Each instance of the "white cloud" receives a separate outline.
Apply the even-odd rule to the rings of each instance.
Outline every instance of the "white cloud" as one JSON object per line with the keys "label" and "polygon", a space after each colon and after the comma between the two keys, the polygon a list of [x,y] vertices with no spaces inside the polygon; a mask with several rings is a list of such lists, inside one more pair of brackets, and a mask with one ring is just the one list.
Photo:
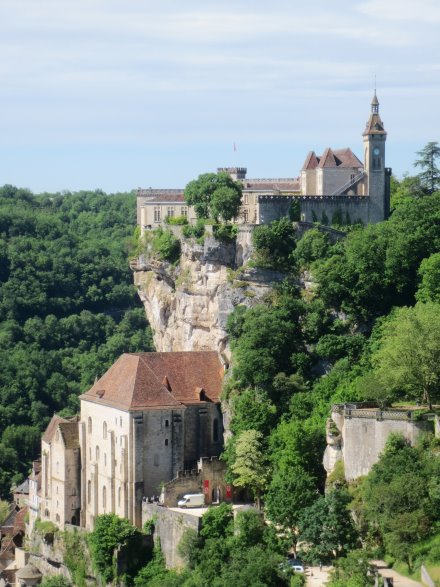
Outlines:
{"label": "white cloud", "polygon": [[432,24],[440,21],[440,5],[438,0],[369,0],[362,2],[357,7],[360,12],[374,18],[385,19],[389,21],[407,21],[411,23],[419,22]]}

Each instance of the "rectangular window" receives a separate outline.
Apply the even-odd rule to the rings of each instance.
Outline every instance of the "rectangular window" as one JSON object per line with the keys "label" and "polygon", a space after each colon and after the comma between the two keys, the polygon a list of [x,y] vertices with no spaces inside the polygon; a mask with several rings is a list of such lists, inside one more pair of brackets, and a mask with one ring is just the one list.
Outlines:
{"label": "rectangular window", "polygon": [[167,210],[167,216],[170,217],[174,217],[175,213],[174,207],[168,207]]}
{"label": "rectangular window", "polygon": [[188,214],[188,210],[187,207],[181,207],[181,216],[185,217],[186,218]]}
{"label": "rectangular window", "polygon": [[160,207],[156,206],[158,207],[154,207],[154,222],[160,222],[161,220],[161,211]]}
{"label": "rectangular window", "polygon": [[249,202],[249,198],[248,194],[244,194],[244,203],[246,206]]}
{"label": "rectangular window", "polygon": [[244,209],[243,212],[243,219],[245,223],[248,223],[249,219],[249,213],[248,209]]}

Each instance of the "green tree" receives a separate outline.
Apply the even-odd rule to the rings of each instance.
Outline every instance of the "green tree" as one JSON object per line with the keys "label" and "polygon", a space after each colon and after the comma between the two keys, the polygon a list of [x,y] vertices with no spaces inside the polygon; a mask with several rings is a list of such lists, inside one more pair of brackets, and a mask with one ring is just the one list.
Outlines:
{"label": "green tree", "polygon": [[402,435],[394,434],[389,436],[384,451],[362,484],[363,513],[373,529],[378,532],[381,544],[385,546],[386,550],[396,558],[405,561],[411,571],[415,544],[431,534],[433,521],[438,517],[438,511],[433,502],[429,480],[436,475],[432,467],[435,460],[431,451],[411,447]]}
{"label": "green tree", "polygon": [[398,308],[389,319],[384,322],[381,331],[382,335],[379,348],[374,352],[371,359],[375,375],[380,382],[398,397],[422,400],[429,404],[434,400],[440,398],[440,306],[431,302],[424,304],[419,303],[413,308]]}
{"label": "green tree", "polygon": [[89,535],[89,544],[93,562],[96,569],[107,583],[116,579],[116,571],[114,557],[116,549],[127,544],[128,541],[138,533],[138,530],[130,524],[128,520],[121,518],[114,514],[104,514],[97,517],[95,521],[95,528]]}
{"label": "green tree", "polygon": [[235,181],[226,173],[207,173],[201,175],[195,180],[189,182],[185,188],[184,193],[185,200],[187,204],[193,206],[198,218],[212,218],[215,220],[229,221],[238,216],[239,210],[241,204],[242,190],[241,184]]}
{"label": "green tree", "polygon": [[296,527],[302,511],[313,503],[318,497],[316,486],[316,480],[312,477],[298,464],[276,471],[272,478],[265,497],[265,509],[267,517],[273,522],[283,527],[290,535],[292,544],[296,547],[296,537],[297,539]]}
{"label": "green tree", "polygon": [[431,194],[439,188],[440,184],[440,170],[437,165],[437,161],[440,157],[440,147],[438,142],[431,141],[427,143],[424,148],[417,152],[417,154],[420,158],[415,161],[414,165],[421,168],[422,170],[418,177],[422,186],[427,194]]}
{"label": "green tree", "polygon": [[416,299],[421,302],[426,302],[430,301],[440,303],[440,253],[435,253],[422,260],[419,270],[419,274],[421,278],[421,282],[416,293]]}
{"label": "green tree", "polygon": [[252,234],[252,240],[254,247],[254,259],[258,266],[284,271],[290,271],[293,267],[293,263],[292,254],[296,246],[295,227],[289,218],[285,217],[274,221],[266,225],[260,225],[256,227]]}
{"label": "green tree", "polygon": [[325,233],[316,228],[306,231],[298,242],[293,255],[299,267],[309,267],[315,261],[319,259],[323,259],[327,257],[331,248],[331,244],[327,233]]}
{"label": "green tree", "polygon": [[267,486],[268,476],[268,464],[264,456],[262,441],[263,437],[261,433],[254,430],[244,430],[238,437],[236,441],[235,452],[235,461],[232,465],[231,469],[234,476],[234,484],[238,487],[247,487],[252,491],[256,499],[259,508],[261,494]]}
{"label": "green tree", "polygon": [[344,556],[358,544],[358,538],[348,506],[350,498],[346,489],[333,489],[324,496],[315,501],[311,506],[303,511],[299,521],[299,539],[307,545],[301,556],[308,562],[326,562]]}
{"label": "green tree", "polygon": [[335,562],[335,566],[331,573],[330,581],[327,587],[367,587],[374,584],[374,578],[370,570],[369,553],[363,550],[354,550],[346,555]]}

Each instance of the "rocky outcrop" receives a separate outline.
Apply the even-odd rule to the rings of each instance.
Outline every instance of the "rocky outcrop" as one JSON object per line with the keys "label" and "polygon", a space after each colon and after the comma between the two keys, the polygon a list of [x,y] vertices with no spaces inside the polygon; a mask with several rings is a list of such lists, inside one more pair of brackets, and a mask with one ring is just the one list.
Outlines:
{"label": "rocky outcrop", "polygon": [[236,242],[232,243],[220,242],[210,236],[205,238],[203,246],[192,240],[182,239],[182,249],[180,263],[176,266],[149,258],[142,254],[132,266],[134,273],[134,280],[153,332],[155,346],[157,351],[185,351],[218,350],[225,363],[230,363],[230,352],[226,327],[228,316],[239,303],[249,307],[261,301],[271,289],[274,282],[280,281],[284,276],[279,272],[249,268],[246,264],[251,254],[251,227],[246,227],[239,230]]}

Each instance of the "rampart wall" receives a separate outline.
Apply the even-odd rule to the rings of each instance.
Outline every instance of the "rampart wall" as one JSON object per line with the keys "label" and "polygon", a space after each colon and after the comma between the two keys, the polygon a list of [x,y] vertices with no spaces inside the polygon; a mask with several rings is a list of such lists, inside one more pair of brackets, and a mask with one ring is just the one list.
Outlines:
{"label": "rampart wall", "polygon": [[187,529],[191,529],[198,533],[200,528],[200,517],[180,510],[175,510],[164,507],[154,503],[153,504],[144,502],[142,509],[142,524],[149,520],[154,520],[155,524],[155,538],[160,539],[161,548],[166,560],[166,566],[169,568],[183,567],[185,563],[177,553],[177,547]]}
{"label": "rampart wall", "polygon": [[344,464],[345,478],[349,481],[368,474],[374,464],[378,462],[380,455],[383,451],[388,437],[393,433],[402,434],[413,446],[421,434],[428,432],[434,432],[434,418],[427,414],[420,417],[410,410],[394,409],[382,410],[372,405],[347,404],[333,406],[331,418],[327,426],[327,446],[324,456],[324,466],[327,472],[331,473],[337,461],[343,460]]}

